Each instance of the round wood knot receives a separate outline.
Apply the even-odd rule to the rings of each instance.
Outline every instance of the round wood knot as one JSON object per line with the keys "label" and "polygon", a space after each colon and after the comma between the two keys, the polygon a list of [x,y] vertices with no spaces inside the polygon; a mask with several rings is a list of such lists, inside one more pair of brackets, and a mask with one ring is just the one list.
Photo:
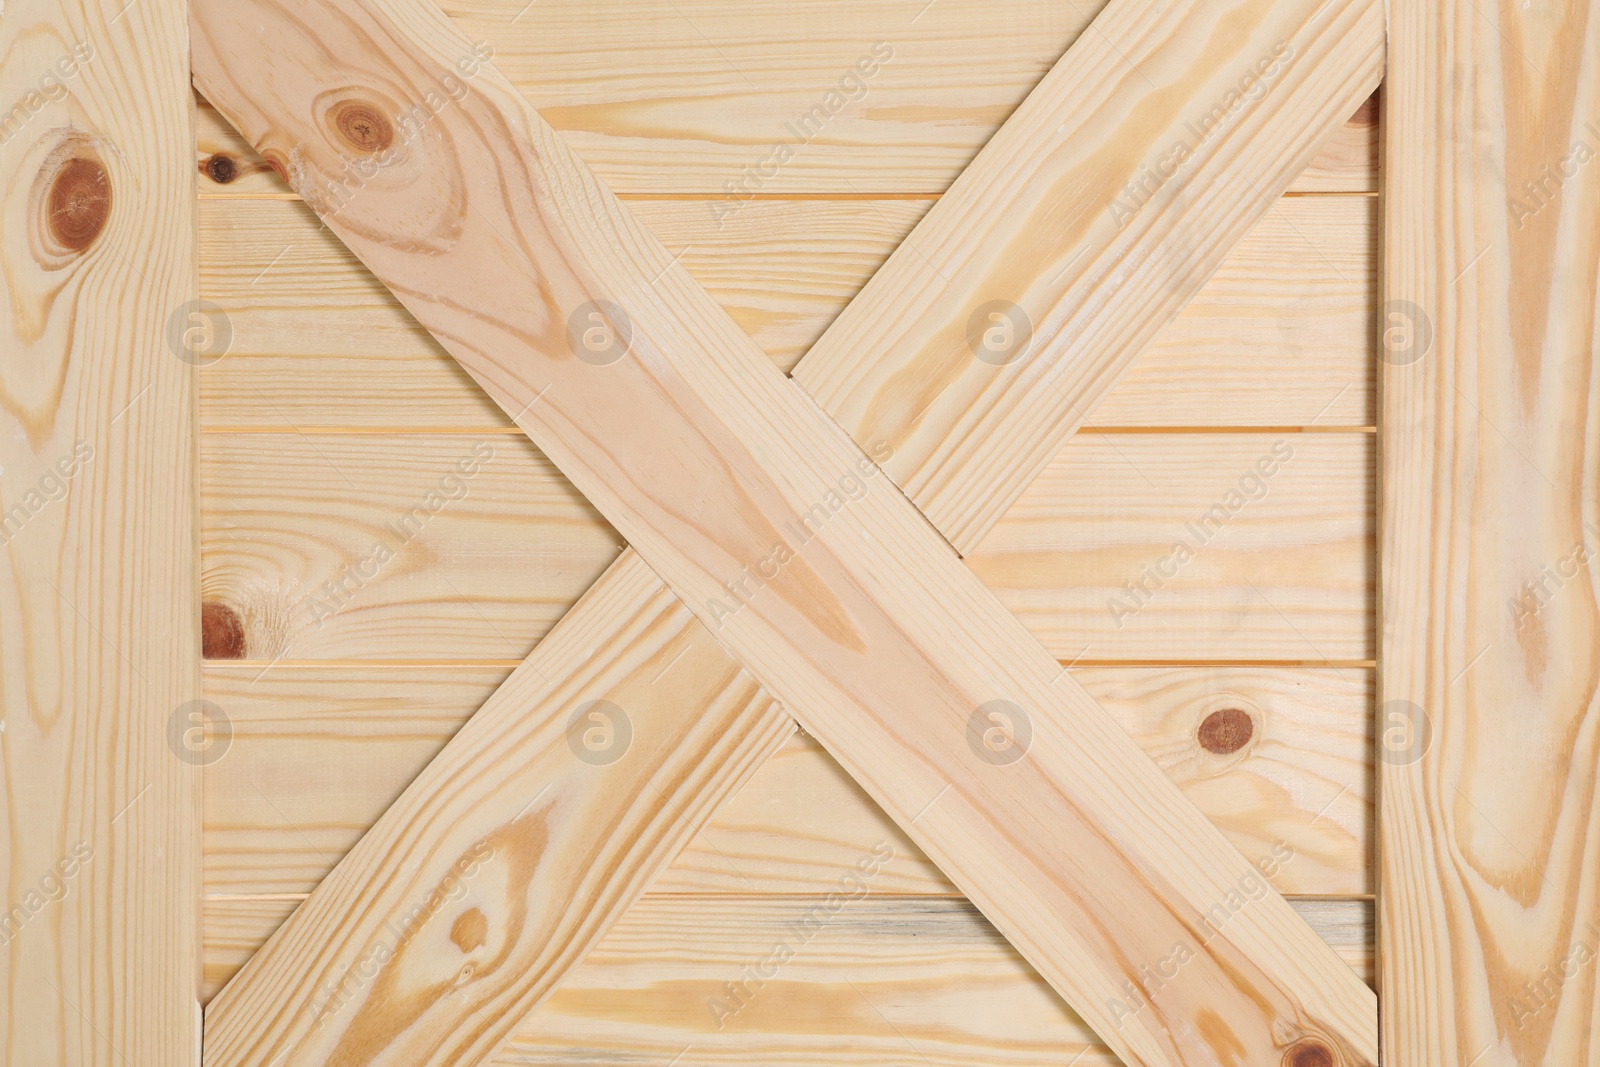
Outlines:
{"label": "round wood knot", "polygon": [[360,101],[347,101],[337,106],[332,117],[334,127],[348,144],[363,152],[379,152],[391,146],[394,139],[393,128],[388,118],[373,104]]}
{"label": "round wood knot", "polygon": [[238,176],[238,167],[236,161],[229,155],[222,153],[215,153],[208,157],[202,164],[202,170],[211,180],[219,184],[229,184]]}
{"label": "round wood knot", "polygon": [[227,604],[215,601],[204,601],[201,608],[202,656],[206,659],[240,659],[245,655],[245,635],[241,619],[235,610]]}
{"label": "round wood knot", "polygon": [[71,252],[81,252],[87,249],[104,229],[111,210],[111,190],[109,176],[98,160],[76,156],[67,160],[55,173],[48,192],[46,211],[50,235],[61,248]]}
{"label": "round wood knot", "polygon": [[463,953],[471,952],[485,943],[488,931],[488,920],[481,910],[475,907],[459,915],[451,926],[450,939]]}
{"label": "round wood knot", "polygon": [[1332,1050],[1323,1042],[1313,1039],[1307,1039],[1297,1043],[1288,1050],[1284,1060],[1284,1067],[1335,1067],[1336,1062]]}
{"label": "round wood knot", "polygon": [[1204,718],[1197,731],[1199,745],[1209,752],[1220,755],[1227,755],[1238,751],[1251,741],[1254,728],[1253,721],[1248,713],[1238,708],[1226,708],[1212,712]]}

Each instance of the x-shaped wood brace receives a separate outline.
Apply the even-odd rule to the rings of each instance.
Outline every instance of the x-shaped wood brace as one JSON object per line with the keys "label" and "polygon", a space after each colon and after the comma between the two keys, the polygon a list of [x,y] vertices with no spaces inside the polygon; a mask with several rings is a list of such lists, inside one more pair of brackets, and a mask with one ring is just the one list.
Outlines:
{"label": "x-shaped wood brace", "polygon": [[1243,895],[1261,877],[959,560],[1058,449],[1093,404],[1379,80],[1383,50],[1382,10],[1369,0],[1113,1],[796,370],[783,376],[429,0],[194,0],[195,83],[632,545],[209,1008],[205,1052],[208,1064],[456,1064],[481,1062],[588,949],[799,720],[1128,1064],[1376,1064],[1376,998],[1278,896]]}

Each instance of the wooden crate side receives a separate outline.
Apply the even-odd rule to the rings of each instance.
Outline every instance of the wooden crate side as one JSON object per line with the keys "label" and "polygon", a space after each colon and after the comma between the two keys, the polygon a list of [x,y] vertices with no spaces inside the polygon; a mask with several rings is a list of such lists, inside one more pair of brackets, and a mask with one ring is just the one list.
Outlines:
{"label": "wooden crate side", "polygon": [[[666,501],[655,500],[651,494],[672,483],[640,475],[661,452],[631,453],[627,461],[634,490],[645,488],[644,496],[601,475],[600,466],[610,466],[591,445],[598,439],[611,439],[616,444],[628,439],[621,425],[610,432],[603,429],[606,420],[620,411],[619,400],[636,428],[638,419],[656,418],[663,437],[691,449],[708,433],[737,445],[749,469],[744,476],[758,481],[748,482],[740,500],[757,511],[785,502],[796,489],[804,496],[807,487],[844,457],[856,455],[855,450],[842,443],[838,449],[830,447],[838,430],[811,407],[796,402],[797,393],[767,384],[759,371],[766,369],[757,353],[754,365],[744,366],[747,344],[733,325],[715,314],[715,306],[680,273],[675,273],[669,255],[633,224],[616,203],[607,202],[582,169],[563,153],[560,142],[545,130],[533,113],[497,84],[492,88],[497,105],[510,111],[496,116],[495,110],[463,103],[463,108],[477,114],[479,121],[508,122],[537,140],[537,152],[526,146],[518,156],[522,166],[543,174],[538,202],[530,202],[522,194],[519,182],[505,188],[515,194],[502,206],[512,210],[503,220],[516,231],[542,218],[546,239],[564,245],[576,242],[562,258],[569,270],[578,262],[571,253],[587,245],[583,266],[571,278],[538,271],[547,280],[560,277],[559,287],[594,293],[608,290],[606,279],[633,303],[634,341],[645,343],[676,368],[669,379],[653,376],[648,383],[638,375],[614,375],[608,380],[611,406],[582,405],[569,411],[569,389],[580,398],[594,387],[584,384],[583,369],[566,363],[537,360],[532,367],[510,368],[499,357],[491,357],[481,336],[474,344],[447,325],[453,314],[447,308],[459,301],[439,302],[443,293],[462,280],[462,274],[450,277],[429,266],[422,275],[412,276],[420,263],[374,242],[369,231],[351,229],[349,217],[325,215],[347,241],[356,241],[365,251],[369,266],[377,259],[381,276],[410,297],[407,305],[446,339],[448,348],[484,381],[500,403],[517,411],[519,422],[539,439],[546,452],[554,447],[564,470],[637,545],[642,537],[654,555],[656,567],[663,568],[691,601],[698,603],[707,589],[717,588],[705,583],[716,569],[686,549],[679,524],[671,524],[678,537],[639,516],[671,513],[660,510]],[[820,720],[838,744],[857,747],[852,772],[874,785],[879,800],[901,810],[919,791],[917,782],[898,782],[861,761],[861,738],[851,733],[861,727],[826,717],[833,698],[861,698],[872,692],[875,684],[829,649],[838,643],[795,645],[794,636],[767,616],[782,604],[746,605],[751,610],[739,618],[723,638],[748,662],[755,661],[758,675],[814,726]],[[1289,1012],[1295,1019],[1317,1018],[1322,1029],[1318,1040],[1334,1039],[1347,1048],[1349,1055],[1366,1058],[1366,1036],[1361,1022],[1368,1000],[1351,991],[1348,997],[1333,968],[1325,972],[1314,964],[1322,947],[1314,938],[1299,936],[1304,926],[1275,921],[1279,912],[1290,914],[1272,903],[1276,899],[1269,893],[1260,907],[1248,911],[1246,923],[1233,922],[1225,936],[1232,961],[1226,970],[1236,981],[1245,975],[1239,968],[1252,956],[1261,956],[1251,967],[1265,964],[1264,982],[1248,982],[1253,990],[1246,1000],[1257,1004],[1269,989],[1279,1006],[1272,1013]],[[927,597],[901,585],[906,611],[898,610],[882,580],[899,572],[903,560],[884,558],[875,538],[829,523],[819,536],[825,536],[831,562],[825,571],[843,567],[838,581],[817,578],[837,595],[848,589],[858,601],[863,594],[871,600],[838,607],[858,620],[881,610],[897,619],[892,629],[872,628],[874,640],[886,641],[892,631],[918,647],[916,654],[953,666],[964,661],[947,638],[962,627],[949,610],[952,596],[967,606],[965,617],[971,622],[974,608],[986,619],[981,591],[959,565],[939,571],[938,555],[927,553],[917,569],[952,583],[947,595]],[[397,15],[408,24],[410,37],[397,34],[395,25],[372,19],[370,13],[360,13],[368,32],[381,35],[391,46],[381,62],[376,54],[364,56],[365,60],[388,70],[399,56],[411,54],[410,78],[441,61],[445,52],[460,49],[461,41],[441,18],[421,10],[397,9]],[[1095,954],[1052,931],[1047,940],[1023,926],[1007,923],[1012,938],[1027,936],[1031,959],[1047,962],[1046,973],[1057,987],[1076,991],[1080,1010],[1102,1014],[1081,974],[1063,964],[1070,958],[1077,966],[1090,965]],[[1215,833],[1202,818],[1190,819],[1185,805],[1162,803],[1162,815],[1155,823],[1134,808],[1115,805],[1115,812],[1106,808],[1098,795],[1103,785],[1112,785],[1111,778],[1085,792],[1082,782],[1072,787],[1078,807],[1089,803],[1113,824],[1126,823],[1132,817],[1161,843],[1177,824],[1184,827],[1180,836],[1193,847]],[[1053,665],[1041,664],[1035,674],[1013,640],[988,642],[1007,677],[1029,683],[1028,703],[1049,708],[1062,690]],[[910,517],[909,506],[899,513],[892,506],[897,498],[874,500],[869,493],[859,501],[866,522],[902,550],[914,549],[928,530]],[[1133,753],[1124,736],[1114,727],[1095,730],[1094,746],[1101,759],[1120,744],[1131,752],[1127,765],[1119,767],[1115,782],[1141,777],[1136,804],[1147,808],[1170,787]],[[254,111],[265,98],[240,85],[212,62],[208,87],[225,86],[230,95],[230,117],[246,129],[279,128],[284,119],[295,121],[292,108],[286,116],[276,106],[270,119]],[[952,808],[934,812],[921,842],[926,846],[943,831],[964,842],[966,875],[981,887],[985,870],[993,870],[995,855],[976,867],[970,862],[983,850],[972,834],[963,830],[960,819],[950,822]],[[1197,1010],[1225,987],[1201,978],[1158,996],[1159,1002],[1173,1001],[1151,1015]],[[1182,1059],[1186,1053],[1160,1038],[1141,1021],[1137,1039],[1129,1033],[1110,1035],[1103,1017],[1096,1028],[1118,1047]],[[736,414],[752,389],[768,421],[731,418],[724,411],[722,429],[714,429],[709,419],[709,411],[731,407]],[[493,285],[519,276],[512,260],[486,271],[484,260],[475,260],[478,269],[470,271],[476,286]],[[303,169],[309,163],[302,151],[307,144],[294,136],[268,150],[287,154],[293,141],[300,190],[309,194],[314,187]],[[355,59],[349,50],[358,43],[345,36],[347,27],[324,21],[315,26],[296,26],[303,36],[307,30],[340,38],[336,53]],[[1015,883],[991,896],[999,888],[992,883],[981,891],[989,899],[990,913],[1012,906],[1027,907],[1015,894],[1021,886]],[[1040,758],[1070,757],[1069,750],[1079,741],[1073,735],[1050,736],[1054,731],[1046,730]],[[1060,906],[1082,909],[1090,903],[1079,894],[1062,895],[1047,881],[1035,881],[1031,887]],[[729,503],[714,496],[699,496],[696,522],[717,526],[714,520]],[[680,328],[711,347],[693,356],[673,341]],[[343,130],[343,137],[359,146],[374,126],[369,117]],[[1049,790],[1035,793],[1034,816],[1043,814],[1038,804],[1050,806],[1051,790],[1059,791],[1067,786],[1059,776],[1049,777]],[[500,253],[487,235],[461,246],[474,250],[474,256],[497,257]],[[531,261],[556,266],[542,240],[524,248]],[[1136,877],[1123,886],[1124,901],[1149,887],[1159,899],[1160,888]],[[1148,925],[1166,913],[1160,907],[1143,916],[1141,930],[1124,948],[1132,947],[1140,937],[1157,933]],[[1281,1027],[1269,1027],[1252,1039],[1264,1042],[1263,1050],[1286,1040]],[[996,812],[983,813],[999,797],[987,788],[972,813],[991,821]],[[456,129],[458,150],[470,147],[469,130],[452,117],[446,122]],[[1290,984],[1301,987],[1292,996],[1270,975],[1273,970],[1296,975]],[[1093,723],[1093,705],[1086,701],[1074,709],[1080,730],[1087,719]],[[965,804],[979,800],[977,778],[964,778]],[[363,217],[386,199],[369,196],[356,202]],[[660,283],[668,308],[663,308],[646,295],[646,288]],[[1060,810],[1052,821],[1064,830],[1072,826],[1073,810]],[[570,434],[571,419],[580,413],[589,427],[582,436]],[[230,24],[218,19],[201,36],[209,48],[208,33],[226,34]],[[801,450],[779,462],[778,438]],[[1144,850],[1141,869],[1165,854],[1160,847]],[[858,556],[872,561],[868,570],[850,569],[845,562]],[[941,863],[948,865],[962,857],[962,850],[942,850]],[[1097,922],[1122,928],[1109,912],[1097,911]],[[1222,868],[1226,845],[1213,855],[1207,850],[1210,864]],[[1236,1025],[1245,1026],[1252,1017],[1241,1000]],[[652,399],[665,394],[678,394],[673,405],[652,404]],[[467,303],[474,304],[493,295],[476,287]],[[1105,839],[1097,832],[1080,843],[1089,850]],[[782,632],[786,637],[772,650],[762,641]],[[642,283],[649,269],[657,268],[645,289],[635,284],[635,272]],[[1263,939],[1255,929],[1257,922],[1271,928],[1271,939]],[[1095,768],[1067,758],[1067,765],[1076,762],[1077,777]],[[607,242],[621,240],[624,254],[613,255]],[[1178,1007],[1180,994],[1198,998],[1192,1006]],[[359,101],[348,105],[366,116],[374,112]],[[900,686],[927,681],[910,675],[898,679]],[[541,379],[554,375],[542,388],[528,377],[528,370]],[[869,719],[887,708],[866,704]],[[282,43],[297,49],[300,43],[281,33]],[[879,759],[898,750],[877,745]],[[1176,882],[1195,877],[1202,872],[1188,869]],[[939,693],[930,691],[931,706],[941,706]],[[514,330],[513,335],[536,326],[531,320]],[[743,390],[731,391],[728,387],[737,377]],[[1008,853],[1006,858],[1023,862],[1023,853]],[[1223,1003],[1214,1008],[1232,1016],[1234,1013]],[[992,621],[1000,625],[1006,619],[1002,610]],[[495,168],[493,155],[479,161]],[[967,697],[984,687],[965,687]],[[279,79],[280,90],[290,88],[290,81]],[[793,668],[805,664],[808,672],[796,674]],[[314,72],[309,66],[300,71],[309,78]],[[1284,950],[1282,942],[1293,941],[1294,947]],[[869,569],[874,580],[863,586]],[[1037,770],[1032,757],[1024,765]],[[699,424],[690,410],[702,413]],[[1081,925],[1075,927],[1080,937],[1086,930]],[[938,755],[928,749],[921,758]],[[781,661],[787,655],[791,660],[786,668]],[[1123,833],[1125,849],[1132,841]],[[466,1038],[482,1046],[482,1038]],[[406,1040],[423,1039],[420,1032]],[[896,813],[909,819],[909,810]],[[280,937],[274,946],[289,943]],[[348,17],[358,17],[355,11],[345,12]],[[988,846],[1000,843],[993,838]]]}

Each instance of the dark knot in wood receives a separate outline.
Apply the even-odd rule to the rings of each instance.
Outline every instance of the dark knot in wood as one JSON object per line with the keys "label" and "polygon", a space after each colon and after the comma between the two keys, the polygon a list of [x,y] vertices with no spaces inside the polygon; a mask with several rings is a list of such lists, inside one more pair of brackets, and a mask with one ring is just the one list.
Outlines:
{"label": "dark knot in wood", "polygon": [[1335,1058],[1330,1048],[1320,1040],[1306,1039],[1297,1043],[1288,1050],[1284,1060],[1284,1067],[1335,1067]]}
{"label": "dark knot in wood", "polygon": [[[1197,732],[1198,741],[1202,748],[1214,754],[1225,755],[1240,751],[1251,739],[1254,727],[1253,721],[1247,712],[1237,708],[1227,708],[1211,712],[1201,723]],[[1302,1067],[1297,1063],[1293,1067]]]}
{"label": "dark knot in wood", "polygon": [[49,188],[46,210],[50,235],[63,249],[73,252],[83,252],[92,244],[105,227],[111,210],[111,188],[109,176],[99,161],[91,158],[75,157],[67,160],[56,173]]}
{"label": "dark knot in wood", "polygon": [[349,145],[363,152],[377,152],[389,148],[394,142],[393,125],[377,106],[363,101],[346,101],[335,108],[332,118],[335,129]]}

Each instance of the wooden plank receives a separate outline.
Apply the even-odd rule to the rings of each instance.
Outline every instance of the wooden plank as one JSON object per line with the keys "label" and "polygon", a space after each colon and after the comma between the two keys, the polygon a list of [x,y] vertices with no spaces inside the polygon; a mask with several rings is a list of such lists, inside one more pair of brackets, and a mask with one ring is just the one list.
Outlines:
{"label": "wooden plank", "polygon": [[228,618],[239,636],[222,654],[262,661],[330,659],[412,659],[422,647],[431,659],[522,659],[620,554],[622,539],[523,436],[442,435],[422,437],[288,434],[208,435],[202,457],[202,593],[210,609]]}
{"label": "wooden plank", "polygon": [[[1384,33],[1381,3],[1184,7],[1165,9],[1160,33],[1141,25],[1149,9],[1108,5],[1091,35],[1048,75],[832,325],[813,353],[795,369],[796,381],[858,441],[884,441],[893,453],[882,466],[958,550],[965,554],[1040,472],[1130,363],[1182,309],[1349,113],[1374,91],[1383,69]],[[1061,418],[1061,393],[1072,398],[1074,418]],[[863,350],[886,354],[869,362],[856,357]]]}
{"label": "wooden plank", "polygon": [[[1062,6],[1003,0],[978,8],[942,4],[918,14],[916,8],[820,0],[797,9],[768,0],[628,1],[607,6],[601,23],[581,0],[542,0],[537,33],[517,0],[477,0],[445,6],[471,36],[491,45],[497,63],[608,185],[626,195],[697,195],[706,218],[733,218],[758,202],[749,195],[937,194],[945,190],[1102,6],[1101,2]],[[1290,187],[1301,192],[1374,192],[1378,187],[1378,114],[1369,100],[1353,113]],[[204,106],[199,116],[203,195],[294,195],[215,112]],[[831,114],[824,130],[790,131],[878,42],[893,48],[894,56]],[[777,144],[790,144],[790,156],[776,167]]]}
{"label": "wooden plank", "polygon": [[0,134],[5,315],[0,316],[0,772],[4,828],[0,833],[0,1060],[7,1064],[190,1064],[199,1062],[199,808],[197,763],[204,760],[195,605],[197,560],[193,428],[196,375],[184,340],[197,294],[187,34],[183,4],[88,5],[12,0],[0,21],[0,97],[9,102]]}
{"label": "wooden plank", "polygon": [[[202,588],[207,603],[236,620],[240,640],[233,652],[257,660],[392,659],[516,659],[524,656],[616,556],[623,540],[531,444],[519,435],[207,434],[203,458]],[[968,560],[973,569],[1059,660],[1209,660],[1360,661],[1372,657],[1372,434],[1078,434]],[[1194,546],[1192,560],[1174,560],[1178,542]],[[1264,459],[1272,475],[1252,474]],[[1172,572],[1150,579],[1147,567]]]}
{"label": "wooden plank", "polygon": [[[908,1039],[938,1063],[1061,1063],[1062,1045],[1098,1045],[1091,1033],[969,903],[958,899],[897,896],[880,888],[902,858],[897,849],[851,901],[816,921],[810,939],[799,945],[793,924],[826,898],[824,893],[796,897],[646,894],[540,1009],[523,1022],[497,1062],[520,1063],[519,1052],[542,1061],[667,1062],[687,1044],[699,1046],[685,1063],[745,1056],[740,1062],[857,1062],[840,1057],[910,1055],[873,1011],[853,1007],[847,984],[860,986],[885,1013],[917,1004],[928,1010],[895,1017]],[[207,901],[207,993],[215,993],[295,907],[295,899],[236,898]],[[1299,899],[1292,906],[1365,982],[1373,981],[1371,901]],[[797,952],[748,1004],[716,1026],[707,1001],[730,1003],[725,982],[742,980],[744,968],[767,958],[775,944],[787,940]],[[833,871],[836,885],[860,854],[852,856]]]}
{"label": "wooden plank", "polygon": [[[813,901],[719,903],[648,898],[519,1032],[494,1063],[560,1065],[581,1056],[600,1064],[666,1062],[689,1046],[680,1063],[729,1065],[813,1063],[926,1067],[931,1063],[992,1067],[997,1064],[1062,1065],[1115,1065],[1119,1062],[1025,964],[1012,947],[967,902],[881,900],[868,896],[828,912]],[[1313,911],[1351,966],[1359,968],[1371,952],[1351,943],[1370,931],[1370,907],[1351,901]],[[774,949],[785,944],[795,953],[760,987],[745,977],[745,967],[768,967]],[[817,916],[815,932],[794,932],[807,913]],[[728,982],[747,982],[748,994],[729,995]]]}
{"label": "wooden plank", "polygon": [[1594,556],[1600,519],[1595,468],[1600,429],[1596,326],[1600,265],[1600,169],[1600,18],[1590,2],[1476,7],[1407,0],[1394,4],[1385,228],[1381,693],[1379,766],[1383,793],[1381,877],[1385,1060],[1396,1067],[1455,1064],[1555,1065],[1595,1062],[1600,1005],[1595,949],[1600,939],[1600,843],[1594,770],[1600,757],[1594,677],[1600,666]]}
{"label": "wooden plank", "polygon": [[[1224,902],[1241,880],[1261,877],[978,583],[902,496],[856,480],[878,471],[836,424],[788,382],[489,65],[475,67],[474,91],[415,131],[421,141],[350,190],[347,152],[385,152],[394,142],[393,100],[419,98],[472,49],[441,13],[424,5],[338,5],[337,17],[264,3],[197,10],[196,82],[267,157],[293,169],[296,188],[523,428],[762,683],[786,704],[1123,1058],[1178,1063],[1214,1058],[1216,1041],[1245,1056],[1314,1055],[1373,1063],[1374,1000],[1274,892],[1233,913]],[[268,1045],[303,1057],[341,1047],[433,1058],[447,1041],[486,1046],[481,1012],[504,1006],[463,998],[475,1019],[415,1028],[365,1012],[320,1041],[300,1020],[250,1018],[296,970],[281,935],[212,1006],[218,1058]],[[989,701],[1012,698],[1036,724],[1023,758],[991,760],[963,741]],[[1119,1014],[1108,997],[1138,977],[1127,964],[1187,948],[1183,973]],[[785,524],[809,512],[815,525],[770,568],[760,563]],[[278,61],[247,85],[230,73],[226,58],[268,48]],[[760,567],[765,591],[718,611],[724,581],[751,576]],[[578,337],[590,311],[619,323],[628,340]],[[1194,947],[1212,907],[1227,913],[1222,925]],[[1021,824],[1051,827],[1051,835],[1006,836]],[[811,501],[841,501],[819,519]],[[1362,22],[1345,9],[1316,17]],[[324,81],[337,60],[338,87]]]}
{"label": "wooden plank", "polygon": [[[510,669],[488,665],[280,665],[263,675],[259,665],[212,663],[206,669],[205,696],[228,714],[233,736],[227,758],[208,768],[205,829],[206,891],[211,896],[304,895],[314,888],[492,693]],[[1241,667],[1138,668],[1076,667],[1073,675],[1249,859],[1263,859],[1281,844],[1293,849],[1293,861],[1276,865],[1271,881],[1283,893],[1329,896],[1370,893],[1371,745],[1370,671]],[[882,894],[949,895],[959,892],[814,740],[803,734],[791,739],[714,817],[654,884],[658,892],[815,894],[830,889],[840,869],[881,839],[893,842],[898,859],[873,883]]]}
{"label": "wooden plank", "polygon": [[1373,443],[1371,434],[1078,434],[967,558],[972,569],[1060,660],[1195,658],[1346,662],[1368,660],[1373,650]]}
{"label": "wooden plank", "polygon": [[[201,204],[201,292],[228,314],[233,337],[228,355],[202,372],[202,417],[211,429],[351,427],[422,430],[512,426],[509,420],[302,203],[252,200]],[[1157,337],[1086,421],[1094,426],[1367,426],[1373,422],[1376,279],[1376,201],[1358,197],[1288,197],[1256,224],[1180,316]],[[691,201],[634,202],[638,215],[778,365],[788,371],[927,210],[928,201],[834,202],[758,201],[719,228]]]}

